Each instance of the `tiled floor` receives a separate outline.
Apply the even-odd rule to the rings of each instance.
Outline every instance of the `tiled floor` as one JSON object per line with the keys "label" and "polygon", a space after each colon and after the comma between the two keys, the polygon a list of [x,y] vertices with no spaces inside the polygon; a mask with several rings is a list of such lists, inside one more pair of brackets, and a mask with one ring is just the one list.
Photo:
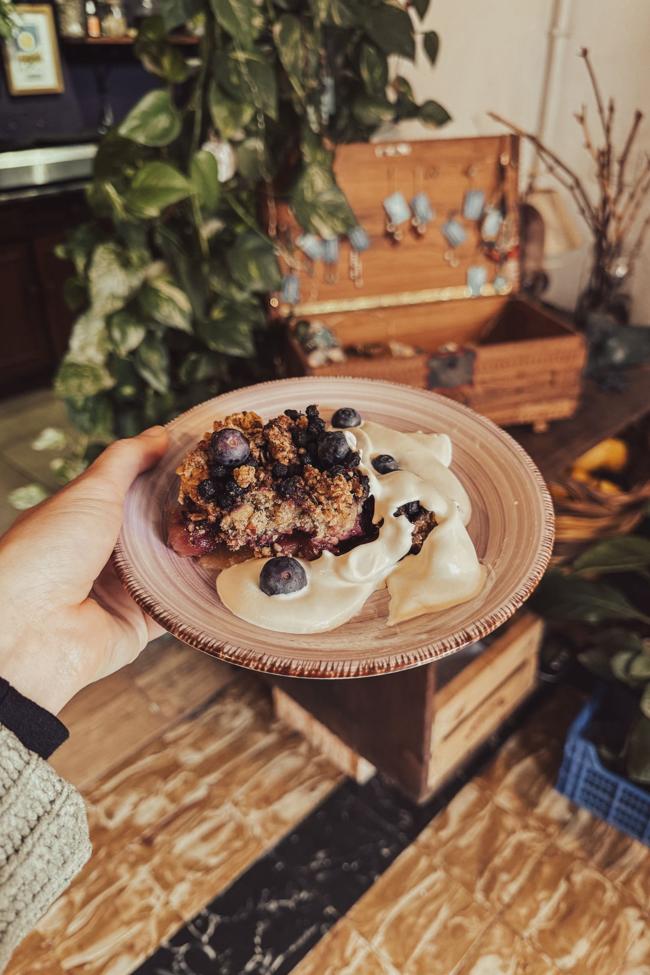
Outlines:
{"label": "tiled floor", "polygon": [[[94,852],[90,863],[16,952],[7,975],[127,975],[141,967],[142,975],[511,975],[650,975],[650,851],[576,808],[552,789],[566,728],[580,703],[574,692],[564,688],[545,699],[503,744],[488,764],[453,794],[446,806],[417,809],[376,778],[363,787],[347,781],[325,758],[273,718],[268,692],[259,681],[166,638],[151,645],[136,663],[81,693],[63,712],[72,736],[52,759],[58,770],[80,788],[87,802]],[[48,458],[25,448],[44,425],[59,425],[64,418],[44,393],[0,409],[0,492],[46,474]],[[0,502],[0,515],[8,522],[11,513]]]}

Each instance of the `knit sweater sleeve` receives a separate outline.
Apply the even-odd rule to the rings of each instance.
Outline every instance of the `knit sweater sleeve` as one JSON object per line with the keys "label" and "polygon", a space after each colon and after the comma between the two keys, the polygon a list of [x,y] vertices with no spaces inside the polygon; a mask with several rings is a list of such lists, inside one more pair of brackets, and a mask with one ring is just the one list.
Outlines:
{"label": "knit sweater sleeve", "polygon": [[14,948],[34,926],[89,858],[91,852],[85,808],[81,795],[57,774],[47,762],[26,748],[12,732],[0,724],[0,972],[4,968]]}

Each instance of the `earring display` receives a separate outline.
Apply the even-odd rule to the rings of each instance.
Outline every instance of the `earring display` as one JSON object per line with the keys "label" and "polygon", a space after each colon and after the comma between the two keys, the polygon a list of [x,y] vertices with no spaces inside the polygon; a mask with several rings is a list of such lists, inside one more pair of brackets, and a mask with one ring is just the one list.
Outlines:
{"label": "earring display", "polygon": [[325,279],[327,283],[334,283],[337,279],[337,266],[339,258],[339,241],[337,237],[323,239],[322,260],[326,266]]}
{"label": "earring display", "polygon": [[282,280],[281,291],[281,301],[290,305],[294,305],[298,303],[300,299],[300,280],[296,274],[291,273],[284,276]]}
{"label": "earring display", "polygon": [[396,241],[402,240],[402,233],[400,226],[409,220],[411,216],[411,212],[403,193],[396,191],[384,199],[383,204],[387,219],[386,226],[386,231]]}
{"label": "earring display", "polygon": [[428,225],[432,222],[435,217],[435,212],[428,196],[424,191],[420,191],[411,199],[412,220],[412,224],[418,234],[422,235],[426,232]]}
{"label": "earring display", "polygon": [[494,242],[497,238],[503,222],[503,217],[499,209],[495,207],[488,207],[485,211],[481,225],[481,237],[484,242]]}
{"label": "earring display", "polygon": [[465,219],[472,221],[479,221],[482,215],[485,203],[485,193],[481,190],[473,189],[466,191],[463,203],[463,208],[462,212]]}
{"label": "earring display", "polygon": [[357,288],[363,287],[363,270],[361,258],[361,254],[370,248],[370,239],[364,228],[357,224],[349,233],[348,238],[350,245],[349,268],[349,276]]}
{"label": "earring display", "polygon": [[467,285],[472,296],[479,296],[483,287],[487,282],[487,269],[481,265],[471,265],[467,270]]}
{"label": "earring display", "polygon": [[467,231],[459,221],[454,217],[450,217],[442,226],[441,231],[444,237],[452,248],[460,246],[467,238]]}
{"label": "earring display", "polygon": [[312,261],[315,262],[323,259],[323,240],[315,234],[307,233],[299,235],[296,242],[297,247]]}

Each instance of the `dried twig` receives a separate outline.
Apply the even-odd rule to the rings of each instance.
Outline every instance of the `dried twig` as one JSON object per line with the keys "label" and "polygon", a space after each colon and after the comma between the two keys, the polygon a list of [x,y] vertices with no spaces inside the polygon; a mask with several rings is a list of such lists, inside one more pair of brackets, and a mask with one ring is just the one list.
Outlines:
{"label": "dried twig", "polygon": [[643,247],[648,231],[650,228],[650,213],[641,226],[638,233],[637,238],[629,253],[628,264],[630,272],[631,272],[638,257]]}
{"label": "dried twig", "polygon": [[522,129],[495,112],[489,112],[488,115],[496,121],[505,126],[520,137],[526,139],[533,144],[549,169],[557,176],[557,172],[552,168],[555,167],[567,176],[569,181],[563,184],[571,193],[588,225],[595,230],[597,215],[580,179],[572,169],[565,163],[551,150],[540,141],[537,136]]}
{"label": "dried twig", "polygon": [[637,216],[636,209],[637,204],[650,192],[650,155],[647,155],[645,166],[638,175],[636,181],[630,189],[627,199],[616,218],[617,232],[619,239],[623,238],[626,232],[628,232]]}
{"label": "dried twig", "polygon": [[584,59],[591,82],[598,110],[602,125],[606,141],[608,137],[607,119],[601,94],[589,56],[588,48],[584,47],[580,51],[580,56]]}
{"label": "dried twig", "polygon": [[598,167],[598,159],[597,152],[592,141],[587,120],[586,106],[583,104],[580,112],[573,113],[575,118],[582,129],[584,137],[584,146],[592,157]]}
{"label": "dried twig", "polygon": [[617,185],[615,201],[619,202],[624,190],[624,177],[625,169],[630,153],[633,144],[643,117],[643,113],[637,109],[635,113],[633,121],[622,151],[618,159],[618,166]]}

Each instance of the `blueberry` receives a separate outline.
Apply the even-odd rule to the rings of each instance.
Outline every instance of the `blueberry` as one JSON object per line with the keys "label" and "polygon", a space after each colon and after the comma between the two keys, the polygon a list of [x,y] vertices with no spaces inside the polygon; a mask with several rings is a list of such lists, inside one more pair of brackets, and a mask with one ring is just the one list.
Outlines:
{"label": "blueberry", "polygon": [[297,500],[304,496],[304,492],[302,479],[297,476],[290,476],[280,482],[277,489],[279,495],[286,499]]}
{"label": "blueberry", "polygon": [[359,426],[362,422],[362,417],[354,408],[348,407],[344,407],[336,410],[331,419],[332,426],[339,428],[349,428]]}
{"label": "blueberry", "polygon": [[350,451],[347,456],[345,461],[346,467],[351,468],[357,467],[360,463],[361,459],[360,453],[357,451]]}
{"label": "blueberry", "polygon": [[217,495],[217,487],[212,479],[207,478],[198,483],[197,490],[198,496],[204,501],[209,502],[215,500]]}
{"label": "blueberry", "polygon": [[221,479],[227,476],[228,472],[228,468],[222,464],[212,464],[210,467],[210,474],[212,478],[217,479]]}
{"label": "blueberry", "polygon": [[381,474],[385,474],[399,470],[399,466],[393,455],[381,454],[372,459],[372,465],[377,472]]}
{"label": "blueberry", "polygon": [[293,443],[297,447],[306,447],[309,439],[308,435],[307,430],[299,427],[293,430],[291,434]]}
{"label": "blueberry", "polygon": [[272,466],[272,476],[276,478],[282,478],[287,476],[288,472],[288,466],[282,463],[278,462],[274,462]]}
{"label": "blueberry", "polygon": [[299,411],[291,409],[286,409],[284,412],[286,416],[295,421],[300,417]]}
{"label": "blueberry", "polygon": [[302,565],[294,558],[287,556],[280,556],[269,559],[262,568],[259,580],[260,589],[266,594],[271,596],[296,592],[306,587],[307,583],[307,575]]}
{"label": "blueberry", "polygon": [[396,514],[403,514],[412,523],[416,521],[421,515],[425,513],[425,510],[418,501],[411,501],[399,507],[395,513]]}
{"label": "blueberry", "polygon": [[332,466],[340,463],[345,460],[350,450],[349,445],[345,436],[342,432],[327,432],[321,439],[318,444],[318,458],[321,463],[327,466]]}
{"label": "blueberry", "polygon": [[306,414],[309,419],[319,418],[319,411],[317,405],[309,405],[306,409]]}
{"label": "blueberry", "polygon": [[243,464],[251,453],[248,441],[241,431],[234,428],[224,428],[213,433],[210,440],[210,454],[214,463],[232,467]]}

